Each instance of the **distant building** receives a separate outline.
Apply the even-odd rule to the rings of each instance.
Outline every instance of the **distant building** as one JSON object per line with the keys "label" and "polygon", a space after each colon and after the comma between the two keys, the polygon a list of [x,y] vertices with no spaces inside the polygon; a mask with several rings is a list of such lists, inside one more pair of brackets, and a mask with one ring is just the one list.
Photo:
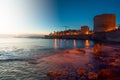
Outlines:
{"label": "distant building", "polygon": [[87,26],[81,26],[81,34],[89,34],[89,27]]}
{"label": "distant building", "polygon": [[103,15],[98,15],[94,17],[94,32],[106,32],[111,31],[116,29],[116,16],[113,14],[101,14]]}
{"label": "distant building", "polygon": [[85,35],[89,35],[93,34],[93,31],[90,31],[88,26],[81,26],[81,29],[76,30],[72,29],[61,31],[54,32],[56,31],[53,32],[55,33],[50,33],[49,36],[57,37],[70,36],[76,36]]}

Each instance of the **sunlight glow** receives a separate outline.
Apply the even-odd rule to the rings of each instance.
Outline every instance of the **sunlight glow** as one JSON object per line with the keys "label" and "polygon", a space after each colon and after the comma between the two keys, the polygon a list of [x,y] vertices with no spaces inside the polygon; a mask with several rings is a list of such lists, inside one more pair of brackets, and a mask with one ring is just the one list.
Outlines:
{"label": "sunlight glow", "polygon": [[[51,29],[48,29],[49,25],[52,24],[52,20],[50,20],[54,15],[54,13],[52,9],[52,1],[50,4],[50,1],[46,0],[34,0],[36,1],[32,0],[0,0],[0,34],[15,34],[32,33],[37,33],[44,34],[45,32],[45,34]],[[53,20],[55,19],[53,18],[52,18]]]}
{"label": "sunlight glow", "polygon": [[17,26],[16,28],[17,24],[17,18],[15,14],[17,13],[15,12],[13,2],[14,4],[13,0],[0,0],[0,34],[3,34],[16,33],[18,28]]}

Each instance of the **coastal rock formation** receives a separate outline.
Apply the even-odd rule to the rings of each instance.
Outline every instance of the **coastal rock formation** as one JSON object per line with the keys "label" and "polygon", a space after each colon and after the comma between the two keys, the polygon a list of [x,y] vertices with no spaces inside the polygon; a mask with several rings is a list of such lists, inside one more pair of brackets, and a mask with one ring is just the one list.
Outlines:
{"label": "coastal rock formation", "polygon": [[78,75],[80,75],[81,76],[86,74],[86,70],[82,68],[78,70]]}
{"label": "coastal rock formation", "polygon": [[53,78],[60,76],[62,73],[58,71],[53,71],[55,72],[49,72],[48,71],[47,76],[51,77],[55,77]]}
{"label": "coastal rock formation", "polygon": [[88,75],[89,80],[98,80],[98,74],[94,72],[89,72]]}
{"label": "coastal rock formation", "polygon": [[94,47],[93,52],[95,55],[99,55],[100,51],[101,53],[101,48],[100,44],[95,44]]}
{"label": "coastal rock formation", "polygon": [[114,31],[104,32],[97,32],[92,35],[91,39],[99,41],[109,41],[116,42],[120,42],[120,30],[112,30]]}
{"label": "coastal rock formation", "polygon": [[106,39],[109,41],[120,42],[120,30],[116,30],[114,31],[113,31],[106,33]]}
{"label": "coastal rock formation", "polygon": [[102,69],[99,73],[99,78],[102,80],[110,80],[113,76],[114,75],[111,69]]}

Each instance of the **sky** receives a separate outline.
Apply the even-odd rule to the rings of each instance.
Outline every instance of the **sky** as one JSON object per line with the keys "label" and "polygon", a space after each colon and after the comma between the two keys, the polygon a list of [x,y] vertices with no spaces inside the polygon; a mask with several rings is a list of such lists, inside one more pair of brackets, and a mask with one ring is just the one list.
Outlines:
{"label": "sky", "polygon": [[0,0],[0,34],[49,34],[49,33],[54,31],[65,30],[65,27],[63,26],[69,26],[69,29],[80,29],[81,26],[88,25],[92,31],[93,27],[93,20],[94,16],[106,13],[111,14],[116,14],[116,25],[120,24],[120,0]]}

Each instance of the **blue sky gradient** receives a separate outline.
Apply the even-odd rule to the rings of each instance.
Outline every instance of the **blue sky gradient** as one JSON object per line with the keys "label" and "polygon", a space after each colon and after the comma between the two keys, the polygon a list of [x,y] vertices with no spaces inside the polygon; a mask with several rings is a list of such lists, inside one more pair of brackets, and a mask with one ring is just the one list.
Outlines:
{"label": "blue sky gradient", "polygon": [[80,29],[80,26],[88,25],[92,31],[93,27],[93,20],[94,16],[101,14],[108,13],[116,14],[117,20],[115,21],[117,21],[116,25],[120,24],[120,0],[0,0],[0,34],[29,34],[27,33],[34,34],[48,34],[51,32],[65,29],[64,26],[69,26],[70,29]]}
{"label": "blue sky gradient", "polygon": [[93,19],[95,15],[103,14],[105,13],[116,14],[117,20],[117,24],[120,24],[120,0],[57,0],[57,13],[59,21],[60,24],[63,25],[69,25],[71,29],[72,28],[80,28],[80,26],[87,25],[91,28],[89,29],[93,29]]}

